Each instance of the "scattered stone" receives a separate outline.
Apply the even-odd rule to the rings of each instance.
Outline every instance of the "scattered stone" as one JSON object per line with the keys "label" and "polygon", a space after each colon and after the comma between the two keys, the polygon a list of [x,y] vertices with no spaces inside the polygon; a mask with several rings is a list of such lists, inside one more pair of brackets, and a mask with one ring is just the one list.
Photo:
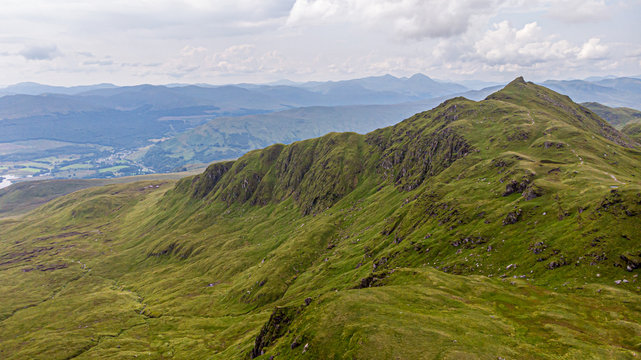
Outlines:
{"label": "scattered stone", "polygon": [[615,284],[619,285],[620,283],[621,285],[622,280],[615,280]]}
{"label": "scattered stone", "polygon": [[515,264],[509,264],[506,268],[506,270],[514,269],[518,266]]}
{"label": "scattered stone", "polygon": [[543,252],[544,252],[547,247],[543,242],[536,242],[535,244],[531,245],[530,245],[529,249],[531,250],[533,254],[539,254]]}
{"label": "scattered stone", "polygon": [[545,149],[551,148],[553,147],[557,149],[560,149],[564,147],[565,145],[566,144],[555,142],[545,141],[544,144],[543,143]]}
{"label": "scattered stone", "polygon": [[637,256],[629,254],[623,254],[625,255],[620,255],[620,259],[624,261],[625,262],[626,270],[629,272],[633,271],[633,270],[641,267],[641,256]]}
{"label": "scattered stone", "polygon": [[506,186],[503,196],[508,196],[514,193],[518,192],[522,192],[525,188],[526,187],[521,187],[521,184],[514,180],[511,180]]}
{"label": "scattered stone", "polygon": [[378,260],[374,261],[373,266],[373,268],[374,270],[383,265],[387,263],[388,259],[387,257],[383,257]]}
{"label": "scattered stone", "polygon": [[521,216],[521,208],[516,210],[508,213],[503,221],[503,225],[507,225],[514,224],[520,220]]}
{"label": "scattered stone", "polygon": [[304,301],[306,306],[309,306],[311,304],[312,300],[312,298],[310,297],[306,298]]}
{"label": "scattered stone", "polygon": [[562,263],[555,261],[553,261],[549,263],[547,267],[551,270],[555,269],[563,265]]}
{"label": "scattered stone", "polygon": [[527,201],[534,199],[543,195],[543,190],[533,185],[531,185],[524,190],[526,191],[523,191],[522,195],[526,200]]}

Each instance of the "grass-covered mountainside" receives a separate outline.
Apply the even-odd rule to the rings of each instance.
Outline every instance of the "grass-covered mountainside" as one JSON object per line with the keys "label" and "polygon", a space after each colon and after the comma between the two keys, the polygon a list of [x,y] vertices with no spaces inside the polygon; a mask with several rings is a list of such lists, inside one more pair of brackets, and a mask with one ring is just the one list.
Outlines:
{"label": "grass-covered mountainside", "polygon": [[83,189],[111,184],[129,183],[133,182],[155,180],[167,180],[178,179],[201,172],[202,168],[199,169],[176,173],[165,173],[113,178],[109,179],[58,179],[26,181],[15,183],[8,187],[0,189],[0,218],[14,216],[23,214],[33,209],[58,197]]}
{"label": "grass-covered mountainside", "polygon": [[339,359],[633,359],[641,354],[641,287],[637,276],[641,265],[641,153],[632,141],[587,109],[554,92],[519,78],[479,103],[458,97],[396,125],[366,134],[342,133],[250,152],[238,160],[213,164],[204,173],[180,180],[119,184],[84,190],[57,199],[20,218],[0,221],[0,357],[7,359],[132,359],[250,359]]}
{"label": "grass-covered mountainside", "polygon": [[[412,103],[393,105],[345,106],[329,107],[305,107],[267,114],[220,118],[211,121],[150,147],[142,159],[144,165],[159,171],[169,171],[191,163],[206,163],[218,160],[237,158],[250,151],[268,146],[275,143],[287,143],[320,136],[335,131],[349,131],[365,133],[378,128],[391,125],[402,119],[426,108],[425,102],[417,104]],[[434,101],[427,104],[428,109],[439,103]]]}
{"label": "grass-covered mountainside", "polygon": [[623,127],[622,132],[627,135],[638,143],[641,144],[641,122],[632,122]]}
{"label": "grass-covered mountainside", "polygon": [[581,104],[586,107],[598,115],[616,128],[621,129],[629,123],[641,122],[641,111],[635,109],[623,107],[618,108],[614,108],[593,102]]}
{"label": "grass-covered mountainside", "polygon": [[[250,151],[268,146],[275,143],[287,143],[321,136],[331,132],[349,132],[366,133],[375,129],[392,125],[405,118],[426,109],[431,109],[448,98],[443,97],[405,103],[386,105],[322,106],[304,107],[265,114],[250,115],[239,117],[218,118],[158,143],[149,148],[142,159],[144,165],[160,171],[167,171],[179,168],[188,164],[206,163],[237,158]],[[490,88],[462,93],[466,98],[479,100],[494,92]]]}

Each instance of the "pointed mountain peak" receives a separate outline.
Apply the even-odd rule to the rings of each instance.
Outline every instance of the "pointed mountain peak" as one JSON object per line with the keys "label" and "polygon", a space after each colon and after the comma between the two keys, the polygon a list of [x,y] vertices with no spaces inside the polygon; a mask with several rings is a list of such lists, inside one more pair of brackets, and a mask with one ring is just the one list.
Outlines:
{"label": "pointed mountain peak", "polygon": [[550,91],[531,82],[526,82],[522,76],[520,76],[515,79],[509,83],[502,89],[488,96],[487,99],[501,100],[505,101],[514,100],[522,100],[527,97],[536,96],[537,93],[543,91]]}
{"label": "pointed mountain peak", "polygon": [[431,78],[426,75],[425,75],[421,73],[416,73],[410,77],[410,79],[414,79],[419,80],[417,79],[426,80],[432,80]]}
{"label": "pointed mountain peak", "polygon": [[501,91],[506,90],[515,89],[522,89],[527,86],[529,85],[533,85],[533,83],[530,83],[526,82],[522,76],[519,76],[506,85]]}
{"label": "pointed mountain peak", "polygon": [[523,76],[520,76],[518,77],[511,82],[509,83],[512,84],[526,84],[525,80],[524,80]]}

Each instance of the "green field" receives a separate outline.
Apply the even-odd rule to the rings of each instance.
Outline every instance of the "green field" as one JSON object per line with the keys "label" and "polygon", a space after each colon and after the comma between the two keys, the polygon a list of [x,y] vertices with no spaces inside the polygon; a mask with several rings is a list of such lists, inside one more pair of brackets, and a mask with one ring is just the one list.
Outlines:
{"label": "green field", "polygon": [[118,166],[111,166],[113,167],[99,169],[98,172],[102,173],[107,172],[116,172],[125,168],[127,168],[127,166],[123,166],[122,165]]}
{"label": "green field", "polygon": [[69,170],[88,169],[91,169],[95,167],[95,165],[89,164],[73,164],[61,168],[60,170],[64,170],[62,171]]}
{"label": "green field", "polygon": [[633,359],[641,356],[641,287],[637,276],[641,267],[641,168],[641,150],[591,111],[554,92],[519,79],[480,103],[457,97],[395,125],[366,134],[334,133],[318,138],[253,151],[235,161],[212,164],[203,173],[181,179],[120,183],[78,191],[51,201],[24,216],[0,219],[0,356],[4,359],[169,359],[473,359]]}

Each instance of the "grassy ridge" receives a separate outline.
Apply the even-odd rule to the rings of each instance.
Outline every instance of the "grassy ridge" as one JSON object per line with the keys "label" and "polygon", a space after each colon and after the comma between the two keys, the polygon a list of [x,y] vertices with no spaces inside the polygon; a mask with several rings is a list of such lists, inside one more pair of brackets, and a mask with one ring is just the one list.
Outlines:
{"label": "grassy ridge", "polygon": [[396,125],[365,135],[346,133],[253,151],[236,161],[214,164],[201,174],[173,182],[118,184],[85,190],[54,200],[20,219],[0,220],[0,320],[0,355],[4,358],[220,358],[390,358],[632,358],[641,351],[639,267],[641,260],[639,217],[641,213],[640,152],[631,142],[590,111],[545,88],[518,79],[481,103],[457,98]]}
{"label": "grassy ridge", "polygon": [[641,143],[641,122],[636,122],[638,123],[630,123],[625,126],[621,131],[639,143]]}
{"label": "grassy ridge", "polygon": [[630,108],[623,107],[615,108],[610,107],[594,102],[590,102],[581,104],[594,112],[614,126],[619,129],[621,129],[629,123],[641,122],[641,111]]}
{"label": "grassy ridge", "polygon": [[116,183],[125,183],[149,180],[178,179],[202,171],[201,167],[186,172],[145,175],[107,179],[63,179],[41,180],[25,181],[14,184],[6,188],[0,189],[0,218],[10,216],[21,215],[53,199],[82,189]]}

